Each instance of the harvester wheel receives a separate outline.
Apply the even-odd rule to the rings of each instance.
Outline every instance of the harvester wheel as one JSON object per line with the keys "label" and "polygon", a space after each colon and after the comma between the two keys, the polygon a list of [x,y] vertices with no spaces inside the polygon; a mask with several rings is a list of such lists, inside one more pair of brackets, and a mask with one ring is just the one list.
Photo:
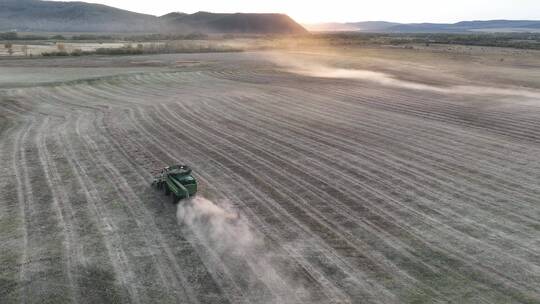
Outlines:
{"label": "harvester wheel", "polygon": [[178,203],[179,199],[177,195],[173,193],[172,194],[172,203],[174,204]]}
{"label": "harvester wheel", "polygon": [[171,193],[167,185],[164,185],[165,191],[165,193],[167,196]]}

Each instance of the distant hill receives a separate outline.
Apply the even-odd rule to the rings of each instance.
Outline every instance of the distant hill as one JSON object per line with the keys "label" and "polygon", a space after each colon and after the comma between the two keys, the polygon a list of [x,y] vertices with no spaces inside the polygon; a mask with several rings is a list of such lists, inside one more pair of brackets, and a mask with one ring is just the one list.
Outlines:
{"label": "distant hill", "polygon": [[203,12],[193,14],[177,13],[172,13],[159,17],[132,12],[103,5],[80,2],[61,2],[30,0],[0,0],[0,31],[9,31],[78,32],[102,32],[106,33],[121,32],[137,32],[142,33],[171,32],[179,33],[184,32],[223,33],[232,33],[295,34],[306,33],[305,29],[285,14],[218,14]]}
{"label": "distant hill", "polygon": [[172,13],[161,17],[167,27],[172,29],[181,28],[189,30],[196,30],[214,33],[260,33],[269,34],[273,33],[288,34],[302,34],[307,32],[304,28],[288,16],[283,14],[246,14],[242,13],[228,14],[220,14],[205,12],[198,12],[193,14]]}
{"label": "distant hill", "polygon": [[92,4],[81,2],[60,2],[29,0],[0,0],[0,30],[63,32],[130,32],[155,31],[161,28],[157,18],[154,16],[135,13],[99,4]]}
{"label": "distant hill", "polygon": [[491,31],[495,32],[502,31],[512,32],[513,31],[517,32],[528,31],[536,31],[540,30],[540,21],[514,20],[491,20],[487,21],[465,21],[452,24],[438,24],[432,23],[410,24],[401,24],[389,28],[385,31],[392,32],[462,32]]}
{"label": "distant hill", "polygon": [[308,30],[317,31],[351,31],[370,32],[393,33],[427,33],[431,32],[438,33],[454,33],[475,32],[479,31],[486,32],[540,32],[540,21],[522,20],[491,20],[487,21],[465,21],[452,24],[424,23],[404,24],[380,21],[348,23],[329,23],[306,25]]}

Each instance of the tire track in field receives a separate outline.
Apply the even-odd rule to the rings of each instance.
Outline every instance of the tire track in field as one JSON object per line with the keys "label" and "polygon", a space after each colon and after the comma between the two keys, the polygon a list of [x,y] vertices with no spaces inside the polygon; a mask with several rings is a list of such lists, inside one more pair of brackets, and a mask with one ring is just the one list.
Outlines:
{"label": "tire track in field", "polygon": [[[65,257],[62,250],[64,238],[60,230],[61,222],[53,210],[50,190],[42,178],[42,170],[37,153],[37,141],[46,123],[44,119],[32,117],[32,121],[39,122],[36,130],[28,128],[18,143],[18,150],[17,157],[22,169],[20,180],[21,184],[19,189],[22,193],[19,197],[23,210],[26,235],[23,259],[21,266],[22,302],[32,301],[36,298],[43,297],[62,302],[72,298],[70,292],[58,292],[62,287],[70,285],[69,277],[64,263]],[[36,188],[40,190],[36,196]]]}
{"label": "tire track in field", "polygon": [[[145,179],[141,177],[137,177],[141,180],[140,188],[147,188],[152,176],[149,172],[155,172],[156,169],[164,167],[168,163],[175,163],[179,160],[167,153],[167,150],[160,151],[155,149],[150,152],[146,147],[150,144],[147,140],[143,146],[134,139],[140,137],[139,133],[131,138],[117,132],[119,129],[123,132],[128,132],[122,128],[111,130],[107,127],[107,133],[113,138],[121,144],[116,147],[130,158],[139,155],[143,150],[145,155],[142,160],[134,161],[140,166],[145,167],[146,171],[142,171],[141,174],[150,178]],[[192,248],[183,248],[184,255],[179,258],[187,261],[182,263],[182,267],[175,266],[177,272],[183,273],[197,265],[191,265],[187,262],[200,263],[199,258],[189,256],[198,252],[191,253],[192,250],[197,250],[197,241],[190,241]],[[209,288],[215,283],[219,284],[222,283],[218,280],[211,279],[200,273],[202,271],[197,269],[197,280]],[[215,293],[223,292],[214,287],[214,289],[204,290],[200,292],[198,297],[209,298],[216,297]],[[244,301],[236,295],[229,295],[228,298],[232,302]],[[178,235],[168,242],[174,245],[174,241],[178,241]],[[166,227],[161,229],[176,231],[175,227]],[[176,264],[173,257],[169,258]],[[157,205],[163,207],[163,202]],[[194,281],[193,276],[188,281]],[[131,130],[129,134],[135,135]],[[156,153],[161,156],[156,158]],[[198,251],[200,255],[205,254]],[[192,276],[189,272],[185,274]],[[176,218],[173,224],[176,225]],[[238,287],[237,292],[241,293]],[[190,238],[187,235],[183,237]],[[159,202],[152,202],[156,204]],[[222,290],[227,288],[221,288]]]}
{"label": "tire track in field", "polygon": [[[495,116],[496,119],[487,119],[486,114],[481,114],[484,116],[470,117],[465,116],[467,109],[463,107],[457,107],[456,110],[446,110],[447,106],[443,103],[427,109],[423,109],[424,103],[416,102],[414,97],[403,99],[407,102],[396,103],[387,96],[377,96],[369,98],[363,98],[359,93],[355,94],[349,93],[349,90],[344,90],[348,93],[337,94],[337,96],[351,98],[357,101],[376,108],[399,113],[404,113],[417,116],[423,119],[432,120],[481,129],[496,134],[505,135],[511,138],[515,138],[525,140],[532,140],[538,143],[538,136],[536,135],[539,131],[536,124],[531,123],[528,129],[521,124],[516,124],[514,120],[506,120],[507,123],[503,125],[500,122],[500,116]],[[503,117],[502,121],[506,121]]]}
{"label": "tire track in field", "polygon": [[[347,81],[338,81],[334,83],[324,79],[315,79],[311,81],[305,81],[305,79],[292,77],[289,76],[283,78],[290,80],[279,82],[279,86],[296,89],[300,86],[306,91],[334,97],[347,97],[356,101],[364,103],[376,108],[381,107],[385,109],[394,109],[394,112],[412,111],[409,113],[424,113],[424,117],[435,118],[445,114],[440,109],[452,107],[453,119],[449,116],[445,116],[448,120],[452,120],[456,123],[461,124],[466,123],[470,126],[476,125],[481,128],[482,124],[473,124],[463,119],[463,113],[467,113],[470,110],[478,110],[473,106],[468,106],[464,103],[453,105],[456,98],[464,98],[458,93],[451,98],[446,94],[439,94],[422,92],[422,94],[417,94],[409,93],[415,91],[393,89],[382,86],[367,85],[363,83]],[[498,122],[502,120],[511,123],[507,126],[513,125],[512,122],[526,123],[533,127],[537,126],[533,116],[527,120],[521,119],[517,120],[513,119],[507,119],[502,115],[497,115],[493,117]],[[488,113],[482,113],[483,117],[492,116],[493,109]],[[395,103],[396,98],[405,102]],[[499,129],[502,135],[505,129]],[[490,127],[497,127],[492,122]],[[521,125],[516,130],[523,129]],[[486,130],[496,131],[496,130],[487,128]],[[509,113],[501,112],[508,116]],[[470,98],[466,100],[470,104]],[[416,107],[408,107],[413,104]],[[435,106],[429,107],[430,103]],[[318,86],[313,86],[314,82]],[[334,85],[329,88],[329,84]],[[429,96],[432,98],[425,98]]]}
{"label": "tire track in field", "polygon": [[[299,137],[298,136],[298,138],[299,138]],[[270,144],[270,146],[271,146],[271,145]]]}
{"label": "tire track in field", "polygon": [[21,256],[21,260],[19,265],[20,269],[20,276],[19,280],[20,288],[20,301],[23,303],[28,303],[26,286],[28,280],[27,276],[28,250],[28,237],[27,218],[28,210],[29,208],[27,202],[27,193],[26,171],[20,172],[18,164],[23,165],[22,154],[22,149],[21,141],[24,141],[28,133],[34,122],[33,120],[25,129],[23,133],[18,136],[14,145],[13,168],[17,182],[17,196],[21,211],[23,226],[23,251]]}
{"label": "tire track in field", "polygon": [[[387,153],[383,150],[379,149],[377,153],[380,155],[384,155]],[[262,129],[266,130],[267,129],[271,129],[271,125],[267,125]],[[260,116],[262,117],[256,122],[262,122],[265,118],[264,116]],[[406,165],[408,166],[406,167],[415,167],[415,164],[411,163]],[[299,133],[298,137],[300,141],[302,140],[301,135],[302,133]],[[371,147],[365,147],[361,149],[374,149]],[[386,157],[390,159],[394,156],[388,155],[384,157]],[[311,151],[307,150],[303,153],[311,153]],[[306,132],[310,132],[308,130],[304,130],[301,132],[305,132],[303,134]],[[487,193],[483,194],[481,195],[490,195]],[[229,103],[234,104],[233,100]],[[339,141],[343,143],[343,139]],[[345,152],[348,150],[343,150],[341,151]],[[352,159],[348,161],[354,161],[354,159]],[[239,113],[240,112],[242,110],[238,109]],[[249,128],[249,125],[245,127]],[[356,151],[361,151],[357,149],[356,149]],[[378,161],[375,158],[374,161]],[[504,208],[504,205],[500,207]]]}
{"label": "tire track in field", "polygon": [[[238,297],[238,296],[243,293],[238,290],[236,295],[230,295],[231,299],[235,302],[242,301],[243,303],[244,299],[243,301],[242,299]],[[167,153],[168,149],[164,149],[163,152],[166,153]],[[173,156],[169,156],[172,157],[174,159],[175,157]]]}
{"label": "tire track in field", "polygon": [[[135,280],[127,260],[126,254],[120,246],[120,242],[116,226],[111,218],[106,212],[103,201],[99,194],[100,192],[90,177],[88,171],[87,167],[82,164],[81,158],[77,157],[74,146],[76,141],[70,140],[67,133],[68,129],[64,129],[59,133],[57,141],[65,143],[64,152],[82,191],[88,204],[88,206],[94,218],[98,220],[98,228],[100,235],[103,235],[103,240],[112,266],[114,270],[113,276],[120,282],[118,300],[123,299],[124,302],[130,302],[139,303],[139,293],[132,283]],[[73,129],[75,122],[81,118],[79,116],[69,123]]]}
{"label": "tire track in field", "polygon": [[[380,133],[378,134],[374,134],[372,135],[379,137],[380,139]],[[414,166],[414,164],[409,164],[412,166]],[[490,195],[486,193],[485,195]],[[234,103],[232,100],[231,103]],[[452,148],[448,148],[446,149],[450,149]],[[383,151],[382,151],[383,153],[385,152]],[[426,156],[428,156],[427,153]],[[370,148],[369,146],[368,149]],[[442,154],[444,154],[443,152]],[[264,119],[264,116],[263,117]]]}
{"label": "tire track in field", "polygon": [[[244,284],[248,283],[245,278],[239,277],[229,268],[232,266],[222,260],[212,247],[206,247],[200,249],[201,258],[203,258],[208,268],[213,271],[214,279],[215,277],[217,283],[220,284],[222,289],[228,294],[230,301],[234,303],[240,301],[249,303],[257,300],[252,296],[257,296],[244,291],[240,284],[240,283]],[[157,139],[152,135],[140,127],[141,132],[150,138],[159,145],[162,145],[160,140]],[[176,157],[166,152],[168,149],[162,146],[164,152],[168,154],[172,159],[176,159]],[[197,243],[197,241],[193,239],[192,243]],[[133,122],[137,125],[137,119]],[[146,119],[142,121],[147,121]]]}
{"label": "tire track in field", "polygon": [[[0,178],[0,224],[2,228],[0,231],[0,241],[3,245],[0,249],[0,255],[4,264],[2,267],[2,279],[0,282],[0,298],[13,302],[17,301],[21,301],[21,266],[26,258],[25,243],[26,235],[23,211],[20,204],[22,192],[18,191],[20,185],[17,170],[13,166],[16,155],[17,148],[17,142],[21,137],[27,127],[24,123],[19,122],[2,129],[0,141],[0,168],[4,173]],[[2,112],[11,119],[17,119],[16,113],[3,109],[12,115]]]}
{"label": "tire track in field", "polygon": [[[157,270],[162,281],[161,284],[171,291],[180,286],[184,291],[184,293],[177,297],[187,298],[190,303],[198,303],[195,293],[188,284],[187,280],[179,266],[176,262],[171,249],[165,242],[162,235],[155,226],[154,220],[149,216],[148,212],[142,208],[143,202],[134,193],[136,192],[129,185],[127,180],[123,177],[126,173],[125,169],[121,171],[109,161],[95,141],[91,139],[87,134],[80,136],[85,140],[88,150],[91,151],[88,155],[96,164],[100,164],[107,172],[108,179],[115,182],[113,183],[119,197],[130,206],[128,209],[144,236],[147,248],[163,248],[171,265],[164,265],[165,261],[161,260],[160,255],[151,252],[151,256],[157,266]],[[176,278],[168,274],[165,278],[165,273],[168,273],[169,267],[173,268],[180,281],[176,281]],[[81,126],[77,125],[76,131],[81,135]],[[148,181],[143,179],[143,184],[146,185]],[[168,282],[170,278],[173,282]]]}
{"label": "tire track in field", "polygon": [[[52,195],[52,204],[54,208],[56,217],[59,219],[59,225],[62,230],[64,241],[64,254],[66,262],[67,276],[70,289],[69,291],[73,302],[80,302],[79,296],[80,292],[73,274],[76,264],[80,263],[82,247],[80,240],[74,238],[73,229],[70,216],[73,214],[67,202],[67,195],[61,184],[57,169],[51,161],[51,157],[45,143],[46,135],[44,132],[50,129],[50,123],[48,118],[45,118],[44,124],[40,127],[40,131],[37,135],[37,147],[39,160],[44,173],[45,178]],[[66,217],[66,212],[68,213]]]}
{"label": "tire track in field", "polygon": [[[217,142],[215,139],[210,141],[214,142]],[[184,111],[181,112],[186,113],[187,113],[185,109],[184,110]],[[245,145],[241,145],[239,146],[243,146]],[[279,185],[278,187],[280,187]],[[283,185],[282,184],[282,186],[283,186]]]}
{"label": "tire track in field", "polygon": [[[341,295],[338,294],[342,293],[334,287],[330,287],[333,283],[325,278],[323,274],[319,274],[312,277],[316,278],[319,282],[321,281],[325,283],[320,283],[324,286],[326,286],[325,293],[330,292],[330,290],[334,290],[333,292],[333,296],[328,298],[329,300],[332,299],[336,300],[337,299],[344,299],[342,300],[338,300],[337,303],[344,303],[349,302]],[[306,262],[299,262],[305,268],[308,273],[313,273],[318,271],[315,270],[307,270],[313,268],[308,265],[306,260]],[[234,172],[230,172],[228,179],[235,175],[235,179],[243,180],[243,177],[239,176]],[[148,133],[143,129],[140,129],[143,134],[145,133],[151,138],[155,137]],[[267,204],[269,199],[265,198],[260,202],[263,204]],[[164,152],[169,150],[165,146],[161,146]],[[198,152],[195,149],[192,153],[192,155],[197,155]],[[293,256],[301,257],[300,253],[295,253]],[[161,145],[159,140],[155,139],[154,141],[159,145]],[[257,196],[266,196],[259,191],[259,195],[258,193]],[[245,185],[249,185],[248,181],[244,180]],[[240,191],[244,191],[245,187],[237,190]],[[227,196],[231,199],[235,197],[234,195],[232,196]],[[146,118],[140,121],[148,121]],[[329,254],[323,254],[320,256],[326,256]],[[312,256],[315,257],[320,255],[316,254]],[[220,166],[217,162],[215,166]],[[224,166],[222,170],[227,170]],[[220,173],[215,172],[217,176]],[[214,183],[219,185],[219,182]],[[159,135],[159,132],[155,133]],[[259,190],[253,190],[257,192]],[[269,230],[270,228],[264,229]],[[153,129],[152,127],[148,129]],[[202,165],[204,163],[204,162],[200,164]],[[216,267],[220,266],[213,266]],[[136,121],[136,119],[133,120]],[[237,200],[232,200],[235,201]],[[286,242],[281,242],[284,243]]]}
{"label": "tire track in field", "polygon": [[[226,160],[227,157],[221,152],[217,152],[217,153],[215,157],[213,158],[221,159],[223,156]],[[205,151],[205,148],[198,143],[196,139],[192,139],[194,144],[196,143],[199,148],[199,150]],[[306,227],[306,223],[305,222],[302,224],[300,224],[303,228],[304,231],[309,231],[310,229]],[[291,216],[290,211],[291,213],[291,210],[288,210],[284,211],[286,215],[290,217]],[[260,178],[256,177],[255,177],[251,175],[245,182],[249,183],[247,180],[255,178],[256,180]],[[274,200],[275,198],[271,200],[269,200],[270,203],[275,205],[276,203]],[[236,168],[237,166],[237,171],[240,169],[241,165],[235,165]],[[353,276],[351,272],[351,277],[355,277],[355,275],[354,274]],[[295,210],[300,211],[300,209],[296,208],[295,209]],[[371,286],[371,288],[376,288],[375,286]],[[221,155],[219,156],[221,157],[217,158],[217,155]],[[171,126],[170,122],[169,121],[169,126]],[[206,152],[207,154],[211,152]],[[247,174],[247,171],[243,171],[246,172]],[[224,161],[223,159],[222,162]],[[232,161],[235,162],[237,161]],[[314,237],[313,235],[312,238]]]}
{"label": "tire track in field", "polygon": [[[189,291],[191,287],[187,285],[186,280],[184,277],[183,271],[176,262],[174,257],[168,245],[164,242],[162,237],[159,237],[161,243],[160,247],[164,247],[169,259],[169,261],[173,263],[176,272],[180,279],[184,282],[183,285],[185,289]],[[138,197],[131,197],[133,198],[123,200],[131,204],[133,200],[136,204],[133,205],[133,210],[138,210],[143,203]],[[146,189],[148,187],[149,179],[142,178],[139,176],[136,177],[140,182],[135,186],[142,189]],[[131,189],[124,189],[120,191],[119,190],[119,194],[124,193],[130,193],[134,191]],[[148,223],[148,219],[142,222],[146,222],[143,226],[150,228],[155,224]],[[98,151],[98,155],[100,153],[95,144],[92,144],[93,148],[91,149],[94,151]],[[191,302],[197,302],[196,298],[192,294],[191,298]],[[210,297],[212,293],[209,291],[204,297]],[[112,166],[108,166],[110,170],[117,171]],[[127,183],[132,183],[132,180],[128,181],[124,181],[124,184],[127,185]],[[142,174],[148,176],[149,174],[147,171]],[[143,217],[149,217],[144,215],[141,216],[137,215],[136,217]],[[122,162],[123,160],[119,158],[118,162]],[[159,235],[157,231],[154,231],[156,235]],[[189,265],[183,264],[184,268]],[[104,163],[101,161],[96,161],[99,163]],[[115,176],[120,176],[117,172]],[[191,280],[195,279],[192,276],[190,279]],[[183,298],[183,296],[178,296],[178,298]],[[119,178],[122,179],[121,177],[115,178],[115,180]],[[180,284],[176,284],[176,286],[180,286]],[[103,136],[102,139],[106,139]],[[125,171],[124,174],[128,174]],[[96,125],[97,129],[99,127]],[[132,168],[134,170],[138,169]]]}

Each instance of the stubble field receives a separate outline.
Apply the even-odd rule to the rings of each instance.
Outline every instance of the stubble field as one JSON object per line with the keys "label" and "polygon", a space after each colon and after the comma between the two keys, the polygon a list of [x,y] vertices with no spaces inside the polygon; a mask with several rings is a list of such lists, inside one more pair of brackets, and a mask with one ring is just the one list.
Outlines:
{"label": "stubble field", "polygon": [[[259,52],[235,54],[165,55],[130,57],[97,57],[0,61],[0,297],[2,303],[474,303],[540,303],[540,76],[539,54],[515,54],[503,62],[497,55],[449,54],[404,50],[348,50],[337,52]],[[191,165],[201,188],[196,199],[176,205],[162,193],[150,187],[153,173],[174,162]]]}

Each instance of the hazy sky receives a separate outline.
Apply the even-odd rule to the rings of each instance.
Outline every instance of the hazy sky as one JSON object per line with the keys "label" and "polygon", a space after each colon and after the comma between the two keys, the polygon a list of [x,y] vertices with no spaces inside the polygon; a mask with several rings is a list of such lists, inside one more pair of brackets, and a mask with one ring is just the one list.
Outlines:
{"label": "hazy sky", "polygon": [[380,20],[402,22],[452,22],[466,20],[506,19],[531,19],[540,20],[540,0],[334,0],[330,1],[312,0],[216,0],[181,1],[175,0],[146,0],[142,1],[126,0],[86,0],[89,2],[100,3],[134,11],[156,15],[161,15],[169,12],[176,11],[191,13],[198,11],[225,12],[268,12],[285,13],[302,23]]}

